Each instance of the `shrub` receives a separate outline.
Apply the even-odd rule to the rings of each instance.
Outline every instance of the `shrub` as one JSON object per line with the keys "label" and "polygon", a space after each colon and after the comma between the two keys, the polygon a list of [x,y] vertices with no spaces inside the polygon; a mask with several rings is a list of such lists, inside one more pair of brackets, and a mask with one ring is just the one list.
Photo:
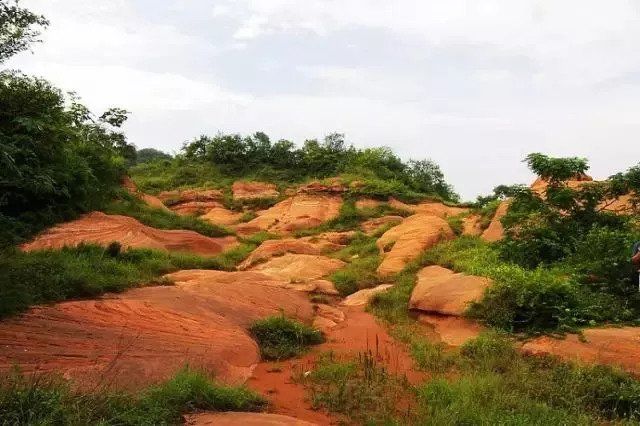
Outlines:
{"label": "shrub", "polygon": [[279,360],[294,357],[304,352],[311,345],[322,343],[324,339],[321,332],[292,319],[287,318],[283,315],[273,316],[254,322],[250,328],[250,333],[257,341],[263,358],[269,360]]}

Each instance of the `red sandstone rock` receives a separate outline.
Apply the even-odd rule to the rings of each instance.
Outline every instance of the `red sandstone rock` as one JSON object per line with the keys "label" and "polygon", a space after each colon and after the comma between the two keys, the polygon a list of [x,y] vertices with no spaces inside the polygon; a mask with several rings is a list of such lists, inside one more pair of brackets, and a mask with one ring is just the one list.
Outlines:
{"label": "red sandstone rock", "polygon": [[92,212],[76,220],[58,225],[37,236],[34,240],[21,246],[23,250],[28,251],[41,249],[60,248],[64,246],[75,246],[82,243],[93,243],[105,246],[114,241],[121,243],[123,247],[149,248],[167,251],[177,251],[190,252],[202,255],[215,255],[238,244],[235,237],[212,238],[204,236],[193,231],[183,230],[161,230],[149,227],[130,217],[117,215],[109,215],[99,212]]}
{"label": "red sandstone rock", "polygon": [[346,297],[341,303],[341,305],[346,306],[360,306],[367,305],[373,296],[379,293],[384,292],[394,286],[390,284],[383,284],[377,286],[373,288],[360,290]]}
{"label": "red sandstone rock", "polygon": [[323,256],[303,254],[288,254],[279,257],[275,257],[264,263],[256,265],[252,269],[281,280],[288,281],[299,282],[312,281],[328,275],[345,266],[345,263],[340,260]]}
{"label": "red sandstone rock", "polygon": [[254,182],[240,181],[236,181],[232,186],[233,199],[236,200],[257,199],[268,198],[277,198],[279,195],[275,184],[253,181]]}
{"label": "red sandstone rock", "polygon": [[504,237],[504,229],[501,220],[507,213],[509,208],[509,202],[510,201],[506,200],[501,202],[497,209],[493,219],[487,229],[483,232],[481,237],[486,241],[493,242],[500,240]]}
{"label": "red sandstone rock", "polygon": [[404,218],[400,216],[384,216],[382,217],[369,219],[361,224],[362,230],[368,235],[373,235],[378,231],[385,226],[388,226],[400,224]]}
{"label": "red sandstone rock", "polygon": [[304,421],[291,417],[282,415],[265,413],[226,412],[221,413],[202,413],[186,416],[186,425],[191,426],[235,426],[239,425],[246,426],[313,426],[316,424]]}

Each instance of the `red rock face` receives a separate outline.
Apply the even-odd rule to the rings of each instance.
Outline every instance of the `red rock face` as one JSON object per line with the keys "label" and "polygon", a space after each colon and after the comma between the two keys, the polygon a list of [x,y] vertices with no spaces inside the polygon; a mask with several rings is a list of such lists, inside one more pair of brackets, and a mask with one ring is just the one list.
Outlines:
{"label": "red rock face", "polygon": [[247,257],[237,268],[243,270],[247,269],[255,264],[266,261],[274,257],[281,256],[287,253],[314,255],[319,255],[328,250],[334,250],[345,246],[325,242],[325,241],[312,242],[299,239],[284,239],[280,240],[269,240],[264,242]]}
{"label": "red rock face", "polygon": [[280,195],[274,184],[262,182],[256,182],[236,181],[232,186],[233,199],[236,200],[256,199],[267,198],[276,198]]}
{"label": "red rock face", "polygon": [[480,222],[480,217],[476,215],[471,215],[463,218],[463,230],[462,234],[472,236],[478,236],[483,233]]}
{"label": "red rock face", "polygon": [[188,190],[164,191],[158,194],[158,198],[168,205],[170,205],[198,201],[202,202],[221,201],[225,197],[221,190],[188,189]]}
{"label": "red rock face", "polygon": [[534,339],[524,344],[522,349],[525,353],[534,354],[548,354],[558,356],[563,359],[590,364],[605,364],[618,367],[640,377],[640,327],[623,327],[619,328],[603,328],[587,329],[583,330],[584,342],[575,334],[568,335],[563,340],[545,336]]}
{"label": "red rock face", "polygon": [[286,254],[280,257],[275,257],[264,263],[256,265],[251,269],[281,280],[296,282],[302,282],[316,280],[328,275],[345,266],[345,263],[340,260],[331,258],[325,256],[302,254]]}
{"label": "red rock face", "polygon": [[361,228],[367,235],[371,235],[375,233],[383,227],[388,226],[400,224],[404,218],[400,216],[384,216],[382,217],[369,219],[361,224]]}
{"label": "red rock face", "polygon": [[339,196],[323,195],[300,194],[289,198],[264,211],[258,212],[258,217],[247,223],[238,225],[235,230],[241,235],[250,235],[262,231],[266,231],[283,234],[289,234],[297,230],[312,228],[338,216],[342,201]]}
{"label": "red rock face", "polygon": [[383,256],[383,260],[377,270],[382,277],[399,272],[411,261],[419,256],[425,250],[444,240],[453,238],[454,234],[445,219],[429,214],[416,214],[407,218],[399,225],[390,229],[381,236],[376,243]]}
{"label": "red rock face", "polygon": [[499,205],[493,218],[490,224],[487,228],[482,234],[482,239],[489,242],[494,242],[500,240],[504,237],[504,229],[501,220],[507,213],[509,208],[509,201],[505,200]]}
{"label": "red rock face", "polygon": [[431,328],[433,336],[429,335],[435,339],[450,346],[458,347],[464,344],[468,341],[477,337],[481,334],[484,328],[479,324],[462,317],[427,314],[420,314],[417,319],[423,324]]}
{"label": "red rock face", "polygon": [[200,215],[200,219],[219,225],[226,225],[224,226],[232,225],[238,223],[241,219],[243,214],[239,212],[235,212],[230,210],[223,207],[214,207],[209,209],[207,213],[201,216]]}
{"label": "red rock face", "polygon": [[492,282],[486,278],[457,273],[439,266],[429,266],[420,270],[417,276],[417,283],[413,290],[409,304],[409,308],[428,313],[444,315],[461,316],[472,302],[481,300],[485,290]]}
{"label": "red rock face", "polygon": [[344,306],[363,306],[367,305],[374,296],[379,293],[384,292],[394,286],[390,284],[382,284],[373,288],[365,289],[360,290],[346,297],[341,303]]}
{"label": "red rock face", "polygon": [[407,204],[393,198],[388,201],[390,206],[398,209],[421,214],[433,215],[441,218],[445,218],[458,215],[469,211],[469,209],[460,207],[448,206],[441,202],[427,201],[416,204]]}
{"label": "red rock face", "polygon": [[304,294],[280,288],[274,279],[255,273],[200,271],[182,271],[168,276],[176,282],[175,286],[139,288],[120,295],[93,301],[76,301],[35,308],[23,315],[0,322],[0,370],[7,371],[17,364],[25,373],[55,371],[74,381],[78,386],[91,389],[100,384],[129,389],[138,389],[166,379],[186,364],[213,373],[217,379],[227,383],[240,383],[246,380],[259,360],[259,349],[246,331],[252,321],[284,310],[285,314],[310,323],[313,316],[313,308]]}
{"label": "red rock face", "polygon": [[65,246],[75,246],[81,243],[92,243],[106,246],[114,241],[121,243],[123,247],[149,248],[167,251],[178,251],[189,252],[204,255],[215,255],[238,244],[236,237],[212,238],[204,236],[193,231],[183,230],[160,230],[146,226],[134,219],[126,216],[114,215],[109,215],[99,212],[92,212],[77,220],[58,225],[37,236],[34,240],[23,245],[22,249],[26,251],[42,249],[61,248]]}

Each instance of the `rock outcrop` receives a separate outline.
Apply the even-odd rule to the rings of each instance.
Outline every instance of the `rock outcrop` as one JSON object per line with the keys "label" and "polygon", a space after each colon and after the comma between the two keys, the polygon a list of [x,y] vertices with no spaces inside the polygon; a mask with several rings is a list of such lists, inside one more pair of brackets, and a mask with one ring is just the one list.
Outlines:
{"label": "rock outcrop", "polygon": [[338,216],[342,202],[341,198],[337,196],[321,194],[317,195],[309,194],[299,194],[281,201],[269,209],[259,212],[256,218],[246,223],[238,225],[235,230],[241,235],[250,235],[262,231],[266,231],[283,234],[289,234],[297,230],[312,228]]}
{"label": "rock outcrop", "polygon": [[202,413],[186,416],[186,425],[191,426],[235,426],[239,425],[246,426],[315,426],[316,424],[301,420],[292,417],[276,414],[244,412],[223,412],[219,413]]}
{"label": "rock outcrop", "polygon": [[193,231],[185,230],[161,230],[149,227],[130,217],[117,215],[109,215],[99,212],[92,212],[76,220],[58,225],[37,236],[33,241],[22,245],[22,249],[26,251],[42,249],[61,248],[65,246],[76,246],[82,243],[92,243],[106,246],[115,240],[124,247],[149,248],[167,251],[174,251],[189,252],[204,255],[215,255],[237,245],[237,241],[235,237],[210,238]]}
{"label": "rock outcrop", "polygon": [[17,365],[26,373],[54,371],[62,373],[82,387],[94,387],[99,383],[120,388],[138,389],[166,379],[185,365],[213,372],[216,378],[226,383],[241,383],[247,379],[260,358],[258,347],[245,330],[254,320],[282,312],[310,324],[314,310],[304,294],[281,288],[273,279],[255,272],[183,271],[168,275],[176,286],[147,287],[135,289],[119,295],[96,300],[67,302],[49,306],[35,307],[23,315],[0,321],[0,370],[6,371]]}
{"label": "rock outcrop", "polygon": [[509,209],[509,202],[510,201],[506,200],[501,202],[497,209],[495,214],[490,224],[487,228],[482,234],[481,238],[486,241],[490,242],[494,242],[500,240],[504,237],[504,229],[501,220],[507,213]]}
{"label": "rock outcrop", "polygon": [[319,279],[332,273],[345,266],[344,262],[340,260],[318,255],[300,254],[292,254],[288,253],[282,256],[273,258],[266,262],[256,265],[251,270],[258,271],[264,274],[281,280],[301,283]]}
{"label": "rock outcrop", "polygon": [[525,353],[534,354],[549,354],[571,361],[576,361],[589,364],[604,364],[618,367],[640,377],[640,327],[628,327],[612,328],[596,328],[583,330],[582,339],[577,335],[571,334],[562,339],[545,336],[534,339],[524,344],[522,349]]}
{"label": "rock outcrop", "polygon": [[151,207],[169,211],[169,210],[160,199],[154,196],[145,193],[138,190],[138,189],[134,182],[126,175],[122,183],[123,187],[130,193],[138,197],[144,202]]}
{"label": "rock outcrop", "polygon": [[208,212],[200,216],[200,219],[207,221],[214,224],[227,226],[237,224],[241,219],[244,213],[235,212],[220,206],[209,208]]}
{"label": "rock outcrop", "polygon": [[441,218],[445,218],[458,215],[469,211],[469,209],[455,206],[448,206],[441,202],[431,201],[427,201],[416,204],[407,204],[393,198],[389,198],[389,205],[394,208],[411,212],[411,213],[433,215]]}
{"label": "rock outcrop", "polygon": [[360,306],[367,305],[373,296],[374,297],[376,294],[384,292],[394,286],[390,284],[383,284],[372,288],[360,290],[346,297],[341,303],[341,305],[348,306]]}
{"label": "rock outcrop", "polygon": [[399,272],[405,267],[407,263],[418,257],[424,250],[433,246],[441,241],[453,238],[454,234],[446,220],[429,214],[416,214],[407,218],[399,225],[390,229],[381,236],[376,243],[383,257],[382,261],[377,270],[378,274],[385,276]]}
{"label": "rock outcrop", "polygon": [[224,194],[219,190],[189,189],[187,190],[165,191],[158,194],[158,198],[174,212],[181,215],[190,215],[199,216],[205,214],[214,208],[221,207]]}
{"label": "rock outcrop", "polygon": [[456,273],[448,269],[437,266],[428,266],[418,272],[416,285],[413,290],[409,303],[409,308],[423,312],[442,315],[461,316],[468,307],[470,303],[479,301],[483,296],[485,290],[492,282],[487,278]]}
{"label": "rock outcrop", "polygon": [[232,188],[233,199],[236,200],[262,199],[267,198],[277,198],[279,195],[275,184],[255,181],[237,181],[233,183]]}
{"label": "rock outcrop", "polygon": [[384,227],[387,226],[392,226],[400,224],[404,218],[400,216],[389,215],[377,218],[374,218],[367,220],[361,224],[361,229],[368,235],[373,235]]}

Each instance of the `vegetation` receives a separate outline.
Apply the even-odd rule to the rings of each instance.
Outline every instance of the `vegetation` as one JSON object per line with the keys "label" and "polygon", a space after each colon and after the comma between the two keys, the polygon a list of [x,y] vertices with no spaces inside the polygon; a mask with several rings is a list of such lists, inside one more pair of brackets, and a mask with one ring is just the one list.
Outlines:
{"label": "vegetation", "polygon": [[246,245],[215,257],[207,258],[185,254],[174,254],[146,249],[135,249],[121,250],[117,242],[106,248],[93,245],[83,245],[73,248],[68,247],[60,250],[48,250],[25,252],[14,249],[3,252],[0,259],[0,318],[26,310],[30,305],[79,298],[95,297],[106,292],[119,292],[132,287],[145,284],[171,284],[157,278],[162,275],[179,269],[231,269],[249,253],[254,246]]}
{"label": "vegetation", "polygon": [[172,156],[162,151],[152,148],[145,148],[136,151],[136,164],[148,162],[158,160],[168,160],[172,159]]}
{"label": "vegetation", "polygon": [[255,338],[258,343],[262,357],[267,360],[281,360],[297,356],[307,350],[309,346],[322,343],[324,340],[322,333],[304,324],[286,317],[283,315],[273,316],[255,322],[251,325],[250,330],[251,335]]}
{"label": "vegetation", "polygon": [[3,2],[0,6],[0,64],[17,53],[27,50],[32,43],[39,41],[40,28],[44,28],[49,24],[45,17],[33,13],[27,9],[19,7],[18,0]]}
{"label": "vegetation", "polygon": [[35,376],[27,378],[15,372],[0,379],[0,418],[4,424],[19,425],[78,425],[83,424],[120,425],[164,425],[181,423],[183,414],[200,410],[217,411],[258,411],[266,407],[266,401],[256,393],[244,387],[235,387],[223,385],[210,381],[206,373],[184,368],[167,381],[136,394],[132,394],[107,390],[86,394],[72,390],[65,380],[57,377]]}
{"label": "vegetation", "polygon": [[130,194],[124,190],[120,190],[112,201],[105,205],[102,209],[105,213],[110,214],[126,215],[134,218],[146,225],[159,229],[180,229],[191,230],[210,237],[219,237],[233,235],[232,231],[222,226],[211,223],[194,216],[182,216],[164,209],[151,207],[134,195]]}
{"label": "vegetation", "polygon": [[348,263],[345,267],[333,273],[329,278],[343,297],[355,292],[361,289],[373,287],[381,282],[376,271],[381,261],[378,248],[375,243],[377,239],[358,232],[347,247],[337,252],[334,256]]}
{"label": "vegetation", "polygon": [[341,175],[346,184],[351,184],[353,193],[378,197],[396,196],[412,199],[427,196],[435,196],[445,200],[458,201],[458,196],[446,182],[438,165],[429,160],[403,162],[388,148],[357,149],[352,146],[347,146],[343,135],[335,133],[329,135],[322,141],[308,140],[298,149],[291,141],[281,140],[273,143],[265,133],[258,132],[251,136],[229,135],[220,134],[214,137],[202,136],[184,145],[181,153],[172,161],[164,160],[143,164],[131,169],[132,176],[142,190],[151,192],[183,186],[201,186],[228,187],[231,181],[239,178],[260,180],[277,183],[282,186],[310,179],[320,179]]}

